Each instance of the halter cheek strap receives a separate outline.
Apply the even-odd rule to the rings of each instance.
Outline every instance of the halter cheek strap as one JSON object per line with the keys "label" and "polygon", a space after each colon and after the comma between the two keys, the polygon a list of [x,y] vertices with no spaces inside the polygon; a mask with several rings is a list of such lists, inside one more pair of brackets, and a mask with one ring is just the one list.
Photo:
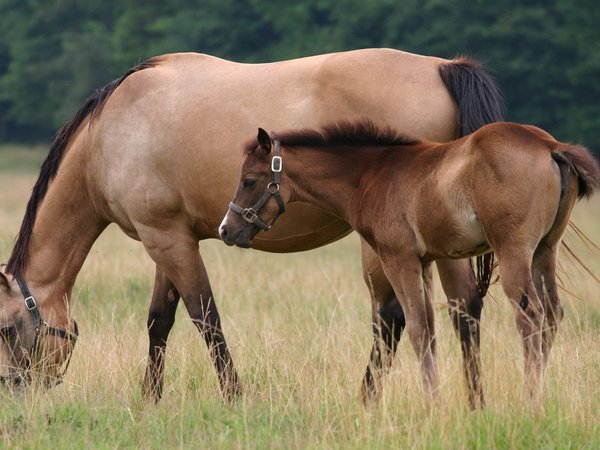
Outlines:
{"label": "halter cheek strap", "polygon": [[[77,322],[73,319],[74,328],[74,332],[67,331],[67,329],[49,326],[47,322],[43,321],[35,299],[31,293],[24,279],[18,274],[15,278],[18,284],[24,298],[24,302],[27,309],[31,315],[33,320],[35,335],[33,345],[29,351],[30,359],[39,352],[40,341],[41,337],[48,335],[55,336],[72,342],[73,347],[77,340],[79,333]],[[69,366],[73,352],[71,351],[63,371],[57,378],[59,383]]]}
{"label": "halter cheek strap", "polygon": [[[281,153],[281,145],[278,140],[274,140],[274,155],[271,161],[271,182],[268,184],[264,193],[254,206],[246,208],[237,205],[232,202],[229,203],[229,209],[241,215],[246,222],[253,224],[263,231],[267,231],[271,228],[278,216],[285,212],[285,205],[279,191],[280,187],[281,175],[283,164]],[[269,200],[272,196],[275,199],[279,208],[278,214],[270,224],[265,223],[257,214]]]}

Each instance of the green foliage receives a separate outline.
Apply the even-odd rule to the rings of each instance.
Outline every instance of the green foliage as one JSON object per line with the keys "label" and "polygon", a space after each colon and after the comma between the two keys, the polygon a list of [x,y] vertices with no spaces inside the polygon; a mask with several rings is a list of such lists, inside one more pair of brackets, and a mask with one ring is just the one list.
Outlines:
{"label": "green foliage", "polygon": [[47,138],[76,111],[85,97],[138,62],[156,54],[179,51],[196,51],[245,62],[280,60],[307,55],[365,47],[383,46],[450,58],[459,54],[470,54],[484,61],[497,77],[506,96],[508,119],[542,126],[560,139],[581,142],[593,148],[600,149],[600,87],[597,82],[600,76],[600,8],[593,0],[501,0],[494,2],[479,0],[342,0],[308,0],[301,2],[287,2],[248,0],[208,0],[193,2],[174,0],[144,2],[105,0],[43,2],[39,0],[0,0],[0,133],[0,140],[37,140]]}

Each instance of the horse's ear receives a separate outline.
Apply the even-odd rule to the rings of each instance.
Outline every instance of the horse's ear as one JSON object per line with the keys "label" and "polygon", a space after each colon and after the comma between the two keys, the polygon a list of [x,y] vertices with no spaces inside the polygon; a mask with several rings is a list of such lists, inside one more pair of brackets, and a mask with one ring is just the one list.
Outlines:
{"label": "horse's ear", "polygon": [[10,283],[8,279],[4,273],[0,271],[0,290],[10,290]]}
{"label": "horse's ear", "polygon": [[16,326],[13,324],[12,324],[4,326],[0,326],[0,338],[2,339],[6,342],[10,342],[11,338],[16,335]]}
{"label": "horse's ear", "polygon": [[270,154],[272,147],[272,141],[269,135],[264,129],[260,128],[258,130],[257,140],[260,147],[266,154]]}

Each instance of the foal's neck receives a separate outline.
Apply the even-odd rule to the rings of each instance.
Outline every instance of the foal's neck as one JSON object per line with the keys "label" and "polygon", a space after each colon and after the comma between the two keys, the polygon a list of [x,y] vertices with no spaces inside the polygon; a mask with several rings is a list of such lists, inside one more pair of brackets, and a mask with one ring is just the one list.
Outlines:
{"label": "foal's neck", "polygon": [[284,175],[291,187],[291,196],[290,201],[300,201],[312,204],[350,222],[348,206],[352,199],[360,189],[364,175],[368,172],[375,169],[378,156],[381,155],[382,149],[370,149],[349,147],[337,149],[327,148],[303,148],[290,148],[288,158],[284,158]]}

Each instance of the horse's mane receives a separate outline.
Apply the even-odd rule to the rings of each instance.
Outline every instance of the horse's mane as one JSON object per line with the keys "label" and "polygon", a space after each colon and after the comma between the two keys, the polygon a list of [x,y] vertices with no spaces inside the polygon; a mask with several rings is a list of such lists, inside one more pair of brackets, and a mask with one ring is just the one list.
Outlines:
{"label": "horse's mane", "polygon": [[[378,127],[369,118],[353,121],[343,121],[327,125],[319,130],[312,129],[290,130],[275,134],[277,138],[284,146],[292,147],[296,146],[325,147],[343,147],[363,145],[386,146],[418,145],[421,141],[401,133],[389,127]],[[256,139],[248,142],[245,146],[245,153],[249,153],[257,147]]]}
{"label": "horse's mane", "polygon": [[125,79],[134,73],[144,69],[153,67],[160,62],[160,58],[152,58],[133,67],[122,76],[90,95],[72,119],[63,125],[57,133],[51,145],[47,156],[42,164],[39,176],[33,188],[32,193],[27,205],[25,214],[10,257],[5,269],[6,273],[10,273],[16,276],[22,274],[26,264],[28,248],[39,205],[43,199],[50,183],[55,176],[70,139],[88,116],[90,121],[99,116],[107,100],[110,96]]}

